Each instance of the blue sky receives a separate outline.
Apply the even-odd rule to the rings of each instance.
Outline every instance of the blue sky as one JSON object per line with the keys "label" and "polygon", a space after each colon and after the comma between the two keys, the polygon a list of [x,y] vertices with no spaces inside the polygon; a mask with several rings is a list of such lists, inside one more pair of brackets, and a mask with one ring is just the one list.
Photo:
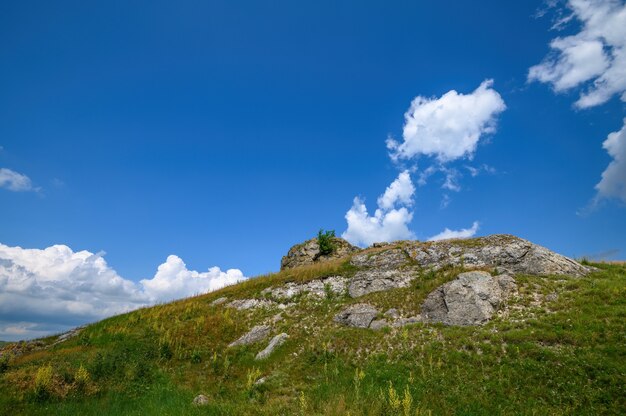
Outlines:
{"label": "blue sky", "polygon": [[[460,231],[478,223],[477,235],[510,232],[570,256],[626,256],[626,193],[595,190],[613,157],[602,146],[609,133],[621,131],[626,113],[618,81],[607,100],[582,108],[575,103],[594,81],[612,68],[608,64],[569,86],[549,69],[560,64],[550,41],[585,32],[585,15],[596,4],[577,0],[552,7],[540,1],[340,2],[140,2],[3,2],[0,14],[0,168],[23,176],[7,178],[0,192],[0,242],[7,247],[42,250],[55,244],[94,254],[119,276],[132,282],[153,278],[171,254],[185,262],[183,270],[238,269],[247,277],[278,270],[280,258],[291,245],[313,236],[319,228],[347,231],[345,216],[358,195],[372,214],[378,197],[407,168],[414,188],[406,207],[413,217],[407,226],[414,238],[427,239],[447,228]],[[444,188],[446,174],[440,170],[420,186],[419,177],[429,166],[441,167],[436,158],[423,154],[395,162],[385,143],[390,136],[402,142],[405,114],[416,96],[435,101],[451,90],[469,96],[486,80],[494,80],[491,88],[507,107],[491,115],[494,129],[483,131],[474,150],[442,166],[457,172],[454,189]],[[41,326],[42,310],[30,317],[0,307],[0,339],[33,336],[82,320],[78,317]],[[529,80],[529,69],[547,60],[555,65]],[[15,322],[36,323],[20,335],[5,330]],[[612,180],[624,184],[623,167],[618,166]],[[624,2],[596,1],[619,10]],[[621,158],[626,132],[616,147]],[[572,18],[551,29],[556,22],[573,14]]]}

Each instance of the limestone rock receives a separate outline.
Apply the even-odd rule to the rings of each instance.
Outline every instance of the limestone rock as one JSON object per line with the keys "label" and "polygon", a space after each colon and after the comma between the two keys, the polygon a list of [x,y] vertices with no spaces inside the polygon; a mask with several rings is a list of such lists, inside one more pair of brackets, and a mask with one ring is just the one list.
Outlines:
{"label": "limestone rock", "polygon": [[193,401],[193,405],[198,406],[204,406],[209,404],[209,400],[207,396],[201,394],[197,396],[196,396]]}
{"label": "limestone rock", "polygon": [[281,270],[293,268],[320,262],[332,260],[344,257],[360,250],[359,248],[352,245],[345,240],[334,236],[333,241],[336,248],[333,253],[326,255],[321,255],[319,249],[317,238],[312,239],[296,245],[290,248],[287,255],[282,258],[281,263]]}
{"label": "limestone rock", "polygon": [[499,278],[482,271],[473,271],[459,274],[456,279],[441,286],[430,293],[422,305],[422,316],[426,322],[441,322],[448,325],[478,325],[486,323],[493,315],[506,297],[501,287]]}
{"label": "limestone rock", "polygon": [[334,321],[347,326],[363,328],[368,328],[378,313],[378,310],[369,304],[360,304],[351,305],[335,316]]}
{"label": "limestone rock", "polygon": [[302,283],[291,282],[279,287],[271,287],[264,289],[261,293],[265,295],[267,294],[271,295],[274,299],[287,300],[293,298],[293,297],[302,293],[307,293],[316,297],[325,297],[327,289],[334,294],[340,294],[345,292],[348,280],[349,279],[339,276],[333,276],[325,278]]}
{"label": "limestone rock", "polygon": [[261,360],[267,358],[274,350],[276,348],[283,344],[288,338],[288,336],[286,333],[282,333],[272,338],[267,347],[256,355],[255,360]]}
{"label": "limestone rock", "polygon": [[387,317],[392,318],[394,319],[399,317],[400,315],[399,310],[395,308],[391,308],[385,312],[384,315]]}
{"label": "limestone rock", "polygon": [[235,341],[228,345],[228,347],[233,347],[243,345],[247,345],[255,343],[260,341],[268,337],[271,330],[270,326],[266,325],[258,325],[253,327],[250,331]]}
{"label": "limestone rock", "polygon": [[401,327],[412,324],[418,323],[423,321],[420,315],[406,318],[402,318],[395,320],[392,324],[393,327]]}
{"label": "limestone rock", "polygon": [[470,268],[487,267],[494,267],[507,273],[520,273],[538,275],[548,275],[553,274],[577,277],[583,276],[594,269],[582,265],[573,260],[553,252],[545,248],[520,238],[510,235],[492,235],[484,237],[466,240],[454,239],[423,243],[417,242],[405,242],[403,246],[407,253],[420,267],[437,269],[447,265],[465,266]]}
{"label": "limestone rock", "polygon": [[508,296],[517,291],[517,285],[514,278],[508,274],[496,275],[496,279],[505,297]]}
{"label": "limestone rock", "polygon": [[369,328],[373,330],[379,330],[381,329],[389,326],[388,322],[384,319],[379,319],[371,322]]}
{"label": "limestone rock", "polygon": [[362,267],[375,268],[381,270],[397,269],[410,263],[410,259],[405,251],[400,248],[394,248],[385,250],[377,252],[367,252],[356,254],[352,258],[350,263],[358,267]]}
{"label": "limestone rock", "polygon": [[216,306],[224,303],[229,299],[225,297],[221,297],[211,302],[210,306]]}
{"label": "limestone rock", "polygon": [[413,277],[411,270],[381,270],[374,268],[360,271],[356,273],[350,282],[348,291],[350,296],[354,298],[362,296],[369,293],[388,290],[398,288],[407,287]]}
{"label": "limestone rock", "polygon": [[234,300],[227,304],[227,307],[234,308],[238,310],[245,310],[257,308],[262,307],[269,307],[274,306],[274,302],[268,300],[250,299],[238,299]]}

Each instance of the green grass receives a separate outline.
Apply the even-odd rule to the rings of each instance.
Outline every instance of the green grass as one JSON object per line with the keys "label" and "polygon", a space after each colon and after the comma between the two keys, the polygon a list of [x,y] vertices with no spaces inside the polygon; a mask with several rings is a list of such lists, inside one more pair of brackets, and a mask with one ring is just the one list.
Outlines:
{"label": "green grass", "polygon": [[[482,327],[450,327],[418,324],[375,331],[340,327],[332,322],[332,317],[347,304],[366,301],[383,311],[394,306],[408,316],[419,312],[419,304],[432,289],[454,277],[460,269],[418,274],[409,288],[370,294],[356,300],[344,296],[315,300],[300,296],[297,307],[283,313],[284,319],[275,324],[274,333],[287,332],[291,338],[268,359],[257,363],[253,358],[265,344],[229,349],[225,346],[255,325],[273,317],[278,310],[239,311],[209,304],[218,297],[238,298],[259,297],[263,288],[291,281],[305,281],[323,276],[352,274],[356,271],[343,260],[268,275],[206,295],[135,311],[88,326],[79,336],[50,348],[11,359],[0,377],[0,414],[67,415],[272,415],[276,414],[363,415],[497,415],[520,414],[537,415],[624,414],[626,407],[626,266],[595,264],[600,270],[584,278],[517,276],[520,294],[503,313]],[[201,393],[209,396],[210,405],[199,409],[191,405],[194,396]],[[81,365],[89,374],[88,382],[79,384],[76,376]],[[266,384],[253,384],[258,376],[267,376]],[[50,364],[53,375],[45,381],[45,369]]]}

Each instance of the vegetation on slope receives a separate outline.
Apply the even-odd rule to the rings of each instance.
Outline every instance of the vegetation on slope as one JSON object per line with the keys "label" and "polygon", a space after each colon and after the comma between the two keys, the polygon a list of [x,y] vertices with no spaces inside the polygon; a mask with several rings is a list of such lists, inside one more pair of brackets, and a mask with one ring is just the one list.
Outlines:
{"label": "vegetation on slope", "polygon": [[[257,324],[272,318],[278,310],[260,309],[238,311],[223,305],[211,306],[211,302],[223,296],[233,299],[259,297],[262,289],[290,281],[305,281],[324,276],[352,274],[355,267],[338,260],[252,279],[213,293],[140,310],[87,326],[76,338],[13,358],[0,370],[0,414],[161,415],[211,414],[215,415],[252,414],[396,415],[499,414],[623,414],[626,407],[626,348],[624,344],[626,308],[626,266],[597,264],[598,271],[584,278],[517,276],[519,296],[493,320],[482,327],[450,327],[420,324],[377,331],[340,327],[331,318],[347,304],[365,301],[383,310],[394,306],[407,316],[418,313],[420,303],[432,289],[454,277],[460,270],[448,270],[417,275],[412,287],[367,295],[357,300],[331,293],[324,299],[296,298],[297,305],[282,313],[283,319],[274,324],[276,333],[287,332],[290,338],[266,360],[256,361],[254,357],[266,344],[227,349],[227,345]],[[207,407],[194,407],[191,400],[200,392],[210,398]],[[43,341],[52,344],[54,337]]]}

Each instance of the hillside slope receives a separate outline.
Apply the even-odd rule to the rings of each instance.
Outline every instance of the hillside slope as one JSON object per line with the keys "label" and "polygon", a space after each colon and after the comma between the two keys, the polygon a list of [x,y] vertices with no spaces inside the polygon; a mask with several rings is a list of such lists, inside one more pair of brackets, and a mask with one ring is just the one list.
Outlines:
{"label": "hillside slope", "polygon": [[[480,239],[447,241],[436,243],[400,242],[353,252],[342,259],[317,259],[310,264],[263,276],[205,295],[140,310],[99,322],[67,335],[3,347],[0,362],[0,414],[145,415],[176,415],[199,414],[233,415],[318,414],[322,415],[583,414],[623,414],[626,407],[626,295],[626,266],[599,264],[587,267],[513,236],[493,236]],[[461,321],[461,326],[438,323],[438,313],[425,313],[441,295],[449,321],[457,304],[475,320]],[[278,346],[263,359],[256,357],[273,339]],[[200,406],[191,403],[202,393],[207,402]],[[468,269],[476,272],[458,277]]]}

